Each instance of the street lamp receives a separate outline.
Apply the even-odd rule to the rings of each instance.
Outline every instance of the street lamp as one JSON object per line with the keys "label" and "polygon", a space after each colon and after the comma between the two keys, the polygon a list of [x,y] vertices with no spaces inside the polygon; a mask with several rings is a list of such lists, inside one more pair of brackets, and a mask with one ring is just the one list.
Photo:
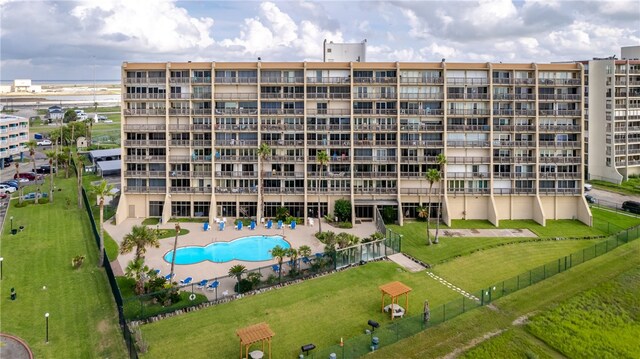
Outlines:
{"label": "street lamp", "polygon": [[176,231],[174,243],[173,252],[171,263],[171,268],[169,278],[169,282],[171,283],[173,278],[174,272],[174,268],[176,256],[177,244],[178,237],[181,229],[179,223],[176,223],[175,227],[175,231]]}
{"label": "street lamp", "polygon": [[0,257],[0,279],[1,281],[3,277],[2,270],[3,257]]}
{"label": "street lamp", "polygon": [[14,217],[12,216],[10,217],[11,225],[11,232],[13,235],[13,228],[14,230],[13,225],[13,221]]}
{"label": "street lamp", "polygon": [[45,326],[46,330],[45,343],[48,343],[49,341],[49,329],[48,331],[49,324],[48,326],[49,318],[49,312],[45,313]]}

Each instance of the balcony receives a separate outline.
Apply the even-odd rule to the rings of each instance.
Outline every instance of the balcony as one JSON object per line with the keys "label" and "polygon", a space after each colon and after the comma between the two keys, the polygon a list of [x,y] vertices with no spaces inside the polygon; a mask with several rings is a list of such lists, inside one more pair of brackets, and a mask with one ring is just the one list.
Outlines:
{"label": "balcony", "polygon": [[569,116],[573,117],[582,115],[580,110],[540,110],[540,116]]}
{"label": "balcony", "polygon": [[540,147],[547,147],[566,148],[580,148],[582,142],[578,141],[540,141],[539,144]]}
{"label": "balcony", "polygon": [[539,188],[539,193],[546,196],[553,195],[580,195],[582,189],[578,188]]}
{"label": "balcony", "polygon": [[539,100],[547,101],[551,100],[552,101],[580,101],[581,97],[581,95],[577,94],[539,94],[538,96]]}
{"label": "balcony", "polygon": [[226,155],[221,155],[220,157],[216,156],[216,162],[223,162],[244,163],[257,163],[259,157],[255,156],[248,156]]}
{"label": "balcony", "polygon": [[[304,187],[265,187],[267,188],[263,188],[263,193],[268,194],[303,194],[304,192]],[[341,192],[337,189],[331,189],[332,194],[333,193],[345,193],[345,192]],[[347,193],[349,193],[349,189],[346,189],[346,194]],[[326,192],[328,190],[325,188],[322,189]]]}
{"label": "balcony", "polygon": [[516,93],[515,95],[515,99],[518,100],[523,101],[521,100],[528,101],[534,101],[536,96],[534,94],[526,93]]}
{"label": "balcony", "polygon": [[256,84],[257,82],[257,77],[215,77],[214,80],[215,84]]}
{"label": "balcony", "polygon": [[166,109],[162,108],[160,109],[124,109],[123,112],[125,116],[148,116],[159,115],[164,116],[166,113]]}
{"label": "balcony", "polygon": [[189,84],[190,80],[190,78],[188,77],[170,77],[169,80],[170,83],[175,84]]}
{"label": "balcony", "polygon": [[257,108],[244,109],[240,108],[241,109],[235,108],[227,108],[223,109],[217,108],[215,110],[215,115],[255,115],[259,114]]}
{"label": "balcony", "polygon": [[124,146],[131,147],[162,147],[166,146],[166,141],[164,140],[124,140]]}
{"label": "balcony", "polygon": [[130,100],[145,99],[143,100],[152,99],[166,99],[166,94],[164,93],[124,93],[123,96],[125,100]]}
{"label": "balcony", "polygon": [[261,115],[303,115],[304,113],[304,109],[273,109],[263,108],[259,111]]}
{"label": "balcony", "polygon": [[124,171],[125,178],[126,177],[148,178],[163,178],[167,175],[165,171],[142,171],[126,170],[128,171]]}
{"label": "balcony", "polygon": [[493,194],[496,195],[505,195],[520,194],[531,195],[535,194],[535,189],[533,188],[494,188],[493,190]]}
{"label": "balcony", "polygon": [[166,187],[160,187],[152,186],[154,187],[146,186],[125,186],[124,188],[124,192],[127,193],[153,193],[164,194],[166,191]]}
{"label": "balcony", "polygon": [[[447,158],[447,163],[450,164],[486,164],[490,163],[490,157],[486,157],[460,156],[450,156],[448,157]],[[431,162],[435,162],[435,157],[433,157],[433,161],[429,161]]]}
{"label": "balcony", "polygon": [[258,145],[258,140],[236,140],[232,139],[230,140],[215,140],[214,142],[214,146],[246,146],[257,147]]}
{"label": "balcony", "polygon": [[260,93],[260,99],[303,99],[304,97],[304,93]]}
{"label": "balcony", "polygon": [[200,115],[211,116],[212,114],[212,109],[210,108],[199,108],[197,109],[192,109],[191,112],[192,115]]}
{"label": "balcony", "polygon": [[201,193],[212,193],[212,191],[211,187],[170,187],[170,193],[192,193],[196,194]]}
{"label": "balcony", "polygon": [[400,83],[405,84],[441,84],[445,81],[443,77],[406,77],[400,76]]}
{"label": "balcony", "polygon": [[126,132],[164,132],[166,128],[167,127],[163,124],[124,124],[122,129]]}
{"label": "balcony", "polygon": [[231,93],[215,92],[214,97],[217,100],[231,100],[235,99],[242,100],[257,100],[258,98],[258,94],[256,93]]}
{"label": "balcony", "polygon": [[138,155],[126,155],[125,157],[124,155],[125,162],[165,162],[166,160],[166,156]]}
{"label": "balcony", "polygon": [[444,115],[444,110],[440,109],[400,109],[400,114],[403,115],[413,115],[432,116],[440,116]]}
{"label": "balcony", "polygon": [[285,76],[285,77],[270,76],[268,77],[262,77],[260,78],[260,82],[264,84],[287,84],[296,83],[303,84],[304,82],[304,77],[289,77]]}
{"label": "balcony", "polygon": [[170,140],[170,145],[173,147],[188,147],[190,143],[190,141],[188,140]]}
{"label": "balcony", "polygon": [[478,147],[489,147],[490,145],[490,141],[454,141],[448,140],[447,142],[447,146],[450,147],[467,147],[471,148]]}
{"label": "balcony", "polygon": [[387,162],[387,163],[391,162],[393,163],[397,161],[397,156],[354,156],[354,161],[357,162]]}
{"label": "balcony", "polygon": [[397,115],[398,110],[394,109],[353,109],[353,114],[356,115]]}
{"label": "balcony", "polygon": [[580,132],[581,130],[581,126],[577,125],[540,125],[539,127],[540,131],[562,132]]}
{"label": "balcony", "polygon": [[436,92],[438,93],[400,93],[400,99],[413,99],[417,100],[424,99],[431,99],[440,100],[444,98],[444,93],[440,92]]}
{"label": "balcony", "polygon": [[[233,124],[216,124],[215,127],[216,131],[250,131],[248,132],[257,131],[258,129],[258,125],[256,124],[251,124],[247,125],[245,124],[241,125]],[[263,126],[263,130],[265,129]]]}
{"label": "balcony", "polygon": [[540,178],[543,179],[580,179],[582,175],[580,172],[541,172],[540,174]]}
{"label": "balcony", "polygon": [[319,84],[317,83],[326,84],[346,84],[350,83],[350,78],[351,77],[348,76],[344,77],[307,77],[307,83],[310,84]]}
{"label": "balcony", "polygon": [[[444,145],[443,141],[431,140],[401,140],[400,142],[401,146],[412,147],[430,147],[428,148],[437,147],[443,147]],[[376,141],[376,143],[378,142],[380,141]]]}
{"label": "balcony", "polygon": [[192,140],[191,142],[191,146],[196,147],[211,147],[212,143],[212,141],[210,140]]}
{"label": "balcony", "polygon": [[186,100],[191,99],[191,94],[189,93],[170,93],[169,96],[170,99],[179,99]]}
{"label": "balcony", "polygon": [[353,190],[354,194],[397,194],[398,190],[398,188],[354,188]]}
{"label": "balcony", "polygon": [[488,83],[488,79],[486,78],[456,78],[450,77],[452,78],[447,78],[446,81],[447,85],[487,85]]}
{"label": "balcony", "polygon": [[417,188],[408,188],[403,186],[400,190],[400,193],[404,195],[436,195],[440,194],[440,189],[438,188],[431,188],[433,189],[419,187]]}
{"label": "balcony", "polygon": [[348,109],[307,109],[307,115],[350,115],[350,110]]}
{"label": "balcony", "polygon": [[448,195],[452,196],[461,195],[485,195],[489,194],[489,189],[487,188],[448,188],[447,191]]}
{"label": "balcony", "polygon": [[491,130],[491,127],[488,125],[466,125],[448,124],[447,126],[447,130],[449,131],[456,132],[460,131],[465,132],[487,132]]}
{"label": "balcony", "polygon": [[581,157],[577,156],[564,157],[560,156],[550,156],[548,157],[540,157],[540,162],[543,163],[562,163],[577,164],[581,163]]}
{"label": "balcony", "polygon": [[564,86],[580,86],[582,82],[581,79],[543,79],[542,78],[538,79],[538,85],[549,86],[557,85]]}
{"label": "balcony", "polygon": [[185,116],[189,116],[191,112],[192,111],[188,108],[176,108],[174,109],[169,109],[169,114],[172,115]]}
{"label": "balcony", "polygon": [[[289,171],[277,171],[273,170],[275,171],[263,171],[262,173],[262,177],[265,178],[297,178],[301,179],[305,177],[305,172]],[[326,175],[329,176],[330,172]]]}
{"label": "balcony", "polygon": [[490,110],[486,109],[451,109],[451,108],[446,112],[450,115],[463,115],[470,116],[470,115],[477,116],[475,115],[482,116],[487,116],[490,114]]}
{"label": "balcony", "polygon": [[446,178],[449,179],[457,179],[476,178],[488,178],[490,174],[487,172],[447,172],[446,174]]}
{"label": "balcony", "polygon": [[397,77],[354,77],[353,80],[353,84],[372,83],[394,84],[397,83]]}
{"label": "balcony", "polygon": [[494,93],[493,95],[493,99],[496,100],[513,100],[514,98],[514,94],[510,93]]}
{"label": "balcony", "polygon": [[162,77],[150,78],[144,77],[142,78],[125,78],[124,83],[127,84],[165,84],[166,82],[166,77]]}
{"label": "balcony", "polygon": [[209,77],[191,77],[191,83],[194,84],[211,84],[212,77],[211,79],[210,75]]}
{"label": "balcony", "polygon": [[257,171],[216,171],[215,174],[216,177],[225,178],[256,178],[257,176]]}

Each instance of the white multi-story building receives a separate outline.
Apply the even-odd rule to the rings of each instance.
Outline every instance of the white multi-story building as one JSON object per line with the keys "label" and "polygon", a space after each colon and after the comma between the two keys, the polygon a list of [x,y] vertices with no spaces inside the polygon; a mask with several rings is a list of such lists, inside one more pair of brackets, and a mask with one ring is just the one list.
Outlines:
{"label": "white multi-story building", "polygon": [[12,115],[0,114],[0,163],[0,168],[4,167],[4,159],[19,154],[27,150],[26,144],[29,140],[29,124],[28,119]]}
{"label": "white multi-story building", "polygon": [[[429,207],[434,216],[440,203],[444,222],[454,219],[486,219],[497,225],[501,219],[532,219],[543,224],[548,219],[576,218],[590,224],[591,213],[583,197],[583,127],[582,64],[560,64],[302,62],[276,62],[208,63],[124,63],[122,67],[122,116],[123,190],[116,217],[118,223],[128,217],[206,217],[211,221],[217,217],[274,217],[278,207],[287,207],[290,214],[302,217],[331,213],[336,199],[349,199],[355,220],[373,218],[377,207],[389,206],[395,209],[399,220],[417,217],[419,207]],[[439,168],[436,159],[441,153],[447,158],[442,180],[431,188],[424,176],[430,168]],[[330,156],[326,168],[319,166],[317,155],[323,150]],[[257,149],[264,144],[270,146],[270,154],[261,159]]]}
{"label": "white multi-story building", "polygon": [[629,175],[640,175],[640,46],[622,48],[622,54],[632,58],[617,59],[613,57],[588,61],[586,65],[587,98],[588,144],[588,172],[591,179],[603,180],[618,183],[628,179]]}

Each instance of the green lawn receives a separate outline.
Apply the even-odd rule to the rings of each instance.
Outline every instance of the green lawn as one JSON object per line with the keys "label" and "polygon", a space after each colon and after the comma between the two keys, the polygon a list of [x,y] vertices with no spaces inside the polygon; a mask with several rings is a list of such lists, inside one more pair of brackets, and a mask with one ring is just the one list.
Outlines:
{"label": "green lawn", "polygon": [[434,267],[433,272],[454,284],[468,291],[476,291],[494,284],[501,280],[505,280],[584,248],[591,247],[598,242],[594,240],[565,240],[563,241],[553,241],[522,243],[494,248],[474,253]]}
{"label": "green lawn", "polygon": [[530,332],[558,350],[567,356],[589,358],[631,358],[640,356],[640,288],[640,267],[635,268],[613,281],[602,284],[571,299],[552,309],[534,317],[527,327]]}
{"label": "green lawn", "polygon": [[[514,320],[523,315],[551,308],[561,302],[597,285],[614,279],[624,272],[637,268],[640,255],[640,239],[619,247],[610,252],[553,277],[492,302],[495,309],[484,307],[466,313],[435,327],[428,329],[397,343],[385,346],[368,357],[375,358],[431,358],[440,357],[468,344],[473,340],[493,331],[511,328]],[[495,353],[494,358],[505,358],[510,356]]]}
{"label": "green lawn", "polygon": [[597,180],[593,180],[589,181],[595,188],[597,188],[619,193],[623,194],[627,194],[636,195],[640,194],[640,178],[635,178],[631,178],[627,181],[623,181],[621,185],[619,185],[609,182]]}
{"label": "green lawn", "polygon": [[236,329],[261,322],[267,322],[276,334],[273,340],[273,358],[297,357],[301,344],[312,343],[319,347],[327,347],[339,342],[340,337],[349,338],[362,333],[367,326],[367,320],[372,319],[384,325],[391,320],[380,311],[381,297],[378,286],[391,281],[399,280],[411,287],[409,316],[421,310],[423,301],[428,298],[433,307],[460,297],[457,293],[443,286],[423,273],[407,273],[392,262],[375,262],[327,276],[311,280],[284,288],[156,322],[142,326],[143,337],[149,345],[149,351],[144,357],[171,357],[175,356],[199,358],[212,357],[229,358],[239,355],[238,340],[235,334]]}
{"label": "green lawn", "polygon": [[492,359],[498,356],[502,358],[537,358],[541,359],[554,358],[564,358],[553,350],[542,343],[538,339],[519,327],[513,327],[503,333],[484,342],[461,355],[460,358],[467,359]]}
{"label": "green lawn", "polygon": [[594,225],[595,227],[607,232],[616,232],[628,228],[640,225],[640,218],[636,216],[593,207],[591,209],[594,219]]}
{"label": "green lawn", "polygon": [[[125,358],[126,352],[118,323],[115,305],[104,270],[97,268],[97,248],[84,210],[76,209],[75,178],[65,180],[57,177],[55,185],[63,190],[56,193],[55,202],[51,204],[31,205],[21,208],[13,207],[17,200],[12,200],[8,216],[14,216],[14,226],[24,226],[25,230],[12,237],[8,221],[2,234],[0,254],[3,258],[3,279],[0,283],[1,298],[0,303],[0,331],[21,337],[29,344],[37,358]],[[71,268],[71,258],[83,254],[86,258],[83,266],[76,271]],[[49,344],[45,344],[44,316],[46,312],[50,313]],[[8,300],[11,287],[16,289],[17,301]],[[72,205],[67,205],[66,197]]]}

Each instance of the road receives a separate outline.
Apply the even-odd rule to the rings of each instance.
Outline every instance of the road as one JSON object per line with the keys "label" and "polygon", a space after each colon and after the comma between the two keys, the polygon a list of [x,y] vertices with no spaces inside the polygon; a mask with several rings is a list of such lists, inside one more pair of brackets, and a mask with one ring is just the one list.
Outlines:
{"label": "road", "polygon": [[595,198],[597,203],[603,206],[615,208],[621,208],[622,202],[629,200],[634,200],[640,202],[640,196],[626,195],[616,193],[598,189],[593,189],[584,193],[590,195]]}

